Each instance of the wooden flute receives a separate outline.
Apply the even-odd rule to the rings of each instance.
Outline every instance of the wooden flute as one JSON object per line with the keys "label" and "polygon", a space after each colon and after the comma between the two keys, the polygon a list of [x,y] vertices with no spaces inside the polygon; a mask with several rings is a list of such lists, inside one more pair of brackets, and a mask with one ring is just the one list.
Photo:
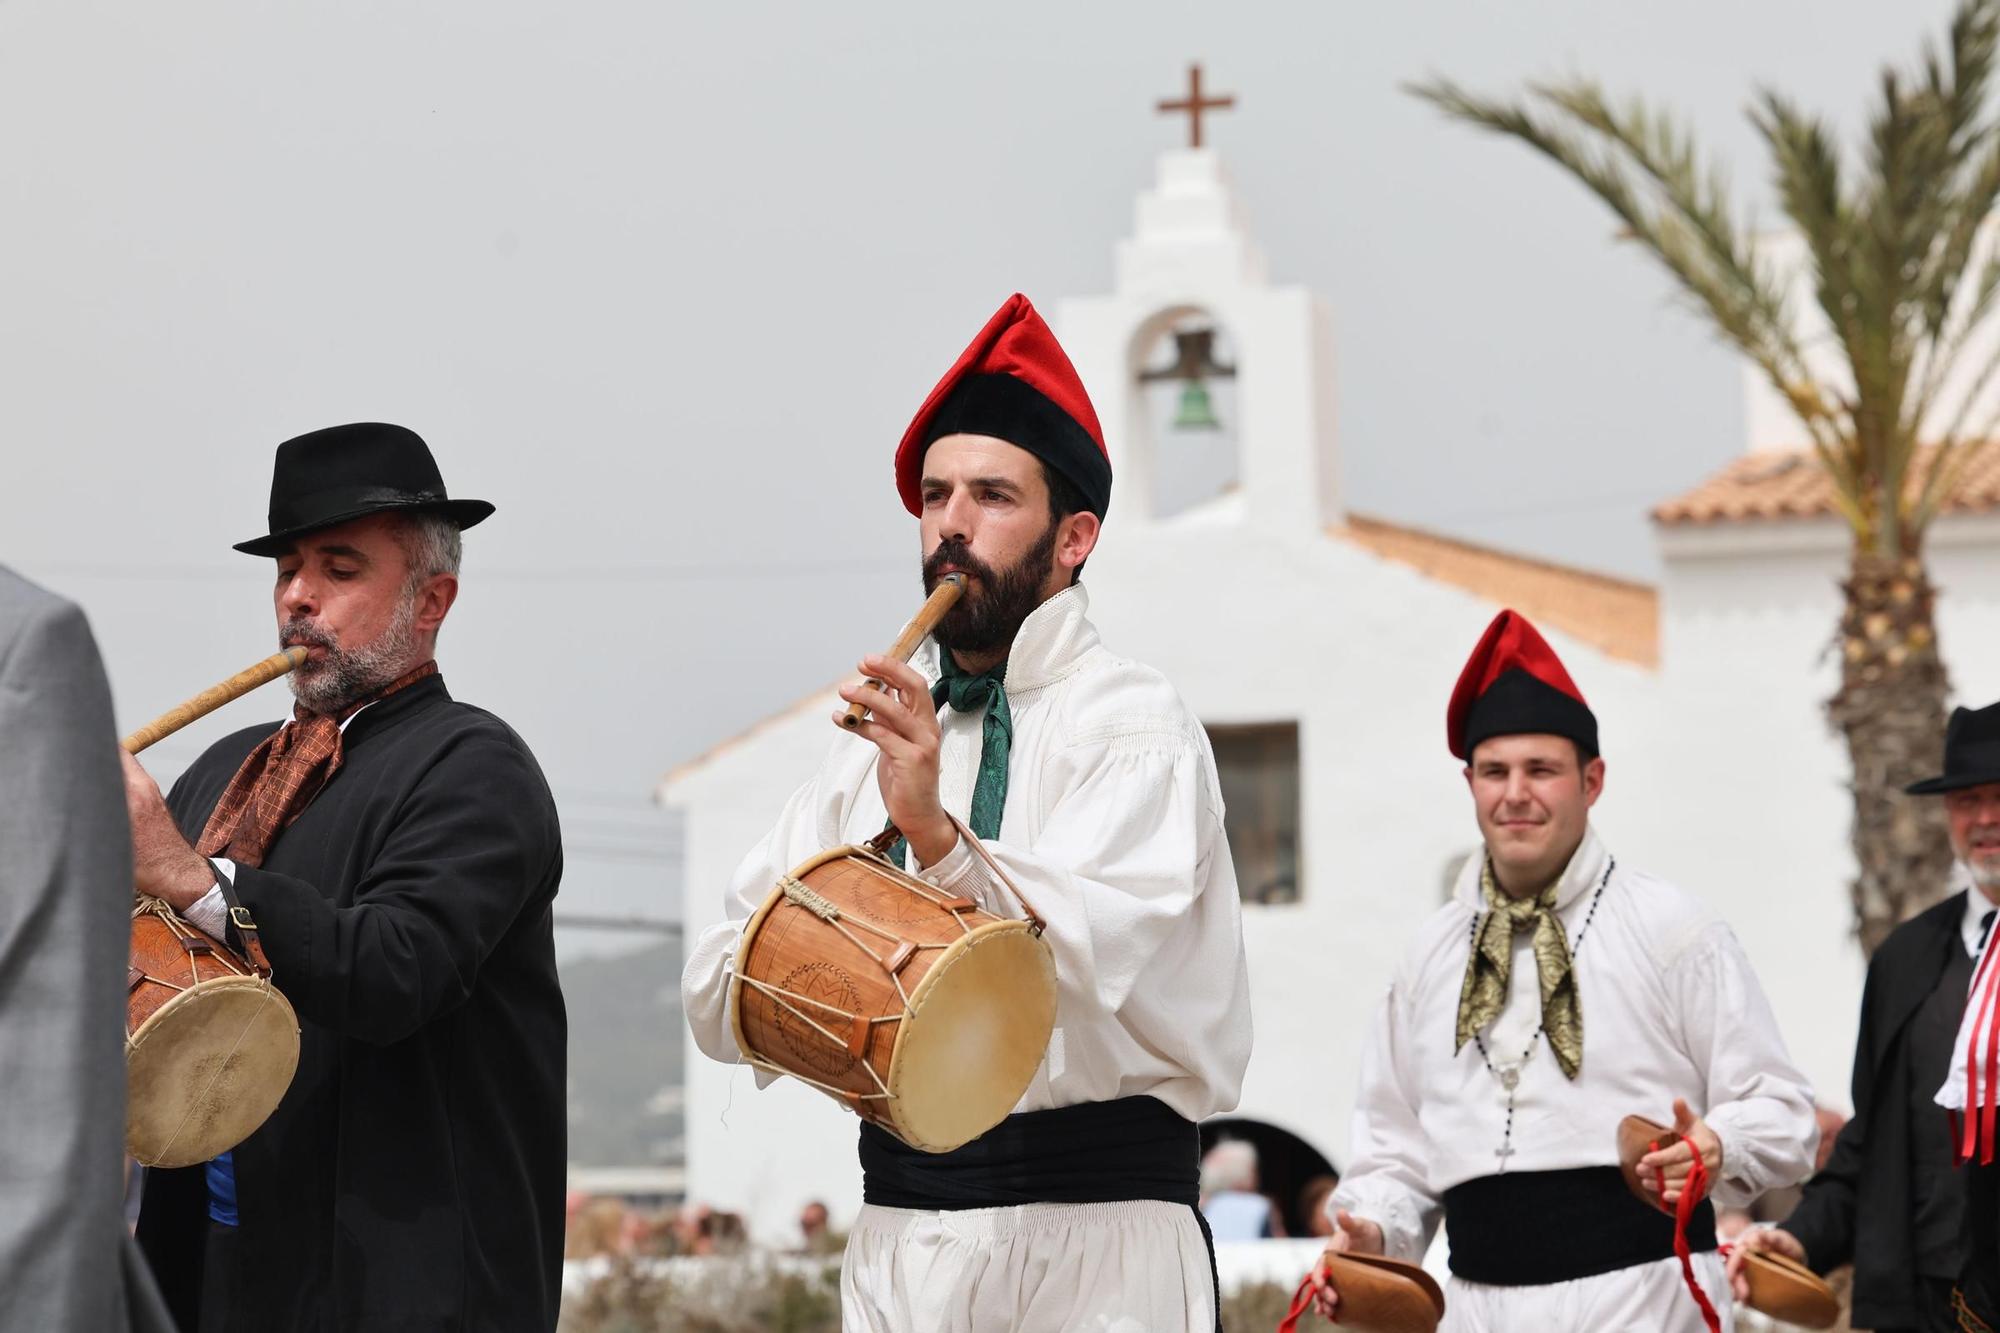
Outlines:
{"label": "wooden flute", "polygon": [[[943,577],[885,654],[900,662],[907,662],[919,645],[957,601],[965,588],[965,575],[951,572]],[[869,711],[857,703],[850,705],[840,721],[849,730],[857,729]],[[884,686],[882,681],[871,678],[863,683],[878,690]]]}
{"label": "wooden flute", "polygon": [[308,648],[295,645],[265,659],[198,694],[125,737],[121,743],[126,752],[135,754],[255,688],[289,673],[307,660]]}

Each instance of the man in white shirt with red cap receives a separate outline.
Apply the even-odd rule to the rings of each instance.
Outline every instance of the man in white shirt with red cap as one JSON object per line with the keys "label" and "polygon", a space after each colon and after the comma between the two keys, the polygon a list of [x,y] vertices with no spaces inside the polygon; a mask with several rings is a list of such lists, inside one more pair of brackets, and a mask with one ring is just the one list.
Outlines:
{"label": "man in white shirt with red cap", "polygon": [[1028,300],[1016,294],[995,314],[919,409],[896,451],[897,488],[920,527],[926,591],[946,573],[966,574],[969,587],[910,664],[870,656],[859,670],[886,686],[849,685],[840,696],[872,712],[854,733],[838,728],[828,758],[738,870],[727,899],[731,916],[695,941],[683,977],[684,1006],[698,1046],[716,1060],[738,1060],[727,991],[743,924],[784,873],[819,851],[876,836],[890,820],[907,840],[907,868],[994,914],[1021,914],[991,873],[987,855],[1044,917],[1058,986],[1054,1039],[1016,1113],[966,1146],[940,1155],[918,1151],[869,1122],[860,1129],[864,1201],[842,1265],[843,1327],[851,1333],[1005,1333],[1088,1329],[1206,1333],[1219,1327],[1212,1260],[1198,1209],[1198,1120],[1234,1107],[1249,1054],[1250,1021],[1238,899],[1213,758],[1201,725],[1158,671],[1115,655],[1100,642],[1078,574],[1097,540],[1112,478],[1099,423],[1069,360]]}
{"label": "man in white shirt with red cap", "polygon": [[[1689,1264],[1675,1257],[1676,1218],[1632,1196],[1618,1166],[1617,1126],[1629,1114],[1673,1119],[1672,1129],[1637,1167],[1648,1193],[1675,1208],[1686,1193],[1736,1205],[1807,1174],[1818,1135],[1810,1090],[1793,1064],[1750,965],[1729,927],[1699,900],[1618,860],[1588,822],[1606,781],[1595,716],[1553,650],[1526,619],[1508,610],[1493,621],[1463,671],[1448,709],[1448,742],[1465,773],[1486,853],[1469,861],[1448,903],[1424,926],[1397,969],[1365,1052],[1348,1171],[1328,1205],[1337,1225],[1328,1249],[1420,1260],[1441,1218],[1451,1243],[1444,1329],[1457,1333],[1599,1333],[1610,1329],[1715,1330],[1729,1321],[1729,1292],[1715,1244],[1713,1207],[1705,1198],[1686,1220]],[[1338,1316],[1339,1292],[1318,1276],[1320,1310]]]}

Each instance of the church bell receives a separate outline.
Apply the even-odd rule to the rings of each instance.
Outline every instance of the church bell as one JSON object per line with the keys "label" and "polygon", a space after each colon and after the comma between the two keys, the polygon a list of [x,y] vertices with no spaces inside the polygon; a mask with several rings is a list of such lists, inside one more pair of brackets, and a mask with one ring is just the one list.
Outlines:
{"label": "church bell", "polygon": [[1214,356],[1214,327],[1176,330],[1174,334],[1175,353],[1173,362],[1168,366],[1143,372],[1140,377],[1142,383],[1173,379],[1182,385],[1172,429],[1186,431],[1212,431],[1220,429],[1222,424],[1215,414],[1207,382],[1211,377],[1224,378],[1234,377],[1236,368],[1219,363]]}

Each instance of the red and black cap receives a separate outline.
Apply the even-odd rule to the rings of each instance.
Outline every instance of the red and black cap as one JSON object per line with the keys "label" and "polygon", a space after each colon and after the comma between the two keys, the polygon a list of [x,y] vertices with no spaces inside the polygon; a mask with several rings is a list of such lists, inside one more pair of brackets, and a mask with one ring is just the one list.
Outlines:
{"label": "red and black cap", "polygon": [[1015,293],[996,312],[923,403],[898,445],[895,464],[898,491],[908,511],[920,515],[922,460],[930,443],[951,434],[978,434],[1002,439],[1035,455],[1074,484],[1091,512],[1104,516],[1113,477],[1102,429],[1082,383],[1053,333],[1025,296]]}
{"label": "red and black cap", "polygon": [[1588,759],[1599,755],[1597,721],[1555,652],[1526,618],[1511,610],[1504,610],[1492,621],[1469,658],[1454,689],[1447,712],[1448,742],[1453,755],[1467,762],[1479,743],[1495,736],[1532,733],[1562,736],[1575,742]]}

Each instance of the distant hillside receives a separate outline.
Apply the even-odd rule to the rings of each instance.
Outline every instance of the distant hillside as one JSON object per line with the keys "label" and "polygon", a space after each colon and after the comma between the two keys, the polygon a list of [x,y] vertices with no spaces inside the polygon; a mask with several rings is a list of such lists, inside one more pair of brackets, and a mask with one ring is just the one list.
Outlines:
{"label": "distant hillside", "polygon": [[624,955],[566,960],[560,968],[569,1017],[569,1161],[580,1166],[625,1166],[676,1163],[683,1158],[682,1101],[683,1026],[678,987],[681,963],[679,942],[671,941]]}

